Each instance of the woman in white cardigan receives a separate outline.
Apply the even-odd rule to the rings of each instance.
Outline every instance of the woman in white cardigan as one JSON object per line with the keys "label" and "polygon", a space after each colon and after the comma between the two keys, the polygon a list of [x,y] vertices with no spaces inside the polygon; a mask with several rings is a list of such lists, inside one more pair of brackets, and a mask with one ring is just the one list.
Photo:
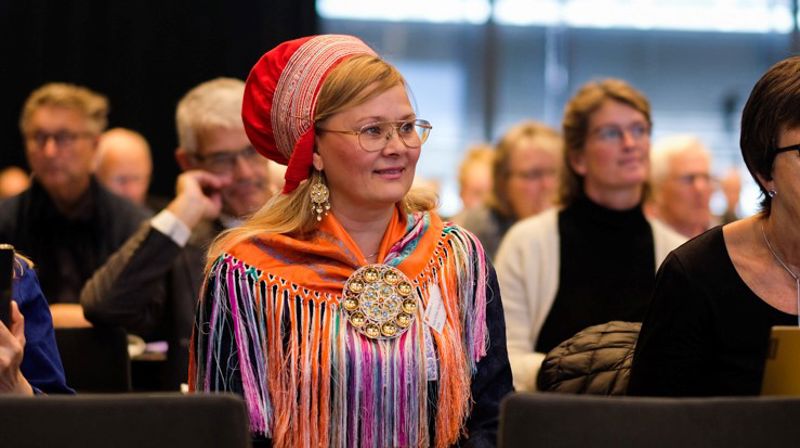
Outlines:
{"label": "woman in white cardigan", "polygon": [[669,252],[686,240],[659,222],[648,220],[641,210],[649,171],[650,129],[652,125],[648,100],[624,81],[609,79],[584,85],[566,106],[563,124],[566,152],[560,195],[561,207],[522,221],[512,227],[501,244],[496,259],[496,266],[504,302],[509,352],[516,390],[535,390],[536,375],[544,354],[585,327],[613,320],[641,321],[647,308],[654,285],[656,269]]}

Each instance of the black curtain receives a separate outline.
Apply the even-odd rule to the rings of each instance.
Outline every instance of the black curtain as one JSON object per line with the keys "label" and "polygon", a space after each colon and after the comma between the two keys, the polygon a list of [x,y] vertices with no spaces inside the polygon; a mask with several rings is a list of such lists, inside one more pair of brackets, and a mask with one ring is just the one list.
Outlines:
{"label": "black curtain", "polygon": [[126,0],[0,0],[0,74],[4,93],[0,102],[0,168],[11,164],[26,167],[23,143],[18,127],[19,114],[25,99],[32,90],[45,83],[55,81],[80,84],[107,95],[111,105],[109,127],[121,126],[134,129],[145,135],[152,147],[154,162],[154,177],[150,192],[171,197],[178,169],[173,156],[177,141],[174,120],[175,107],[181,96],[198,83],[220,76],[229,76],[245,79],[251,67],[263,53],[282,41],[316,33],[315,0]]}

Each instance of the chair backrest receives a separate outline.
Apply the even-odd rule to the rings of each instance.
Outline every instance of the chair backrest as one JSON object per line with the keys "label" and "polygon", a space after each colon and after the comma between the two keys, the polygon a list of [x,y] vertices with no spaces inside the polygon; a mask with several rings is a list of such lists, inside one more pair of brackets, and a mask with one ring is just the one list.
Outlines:
{"label": "chair backrest", "polygon": [[725,447],[795,446],[800,438],[800,398],[741,397],[731,398],[667,398],[605,397],[551,393],[523,394],[512,394],[502,403],[499,437],[499,447],[506,448],[537,446],[566,448],[605,447]]}
{"label": "chair backrest", "polygon": [[131,391],[131,371],[127,345],[127,336],[124,330],[118,327],[96,327],[92,328],[55,328],[55,335],[65,372],[68,385],[79,392],[105,393],[126,392]]}
{"label": "chair backrest", "polygon": [[248,419],[243,401],[238,396],[229,394],[199,394],[162,393],[158,394],[98,394],[67,396],[20,397],[0,396],[0,447],[35,447],[86,448],[98,447],[133,448],[167,447],[174,448],[239,448],[250,447],[251,441],[248,428]]}

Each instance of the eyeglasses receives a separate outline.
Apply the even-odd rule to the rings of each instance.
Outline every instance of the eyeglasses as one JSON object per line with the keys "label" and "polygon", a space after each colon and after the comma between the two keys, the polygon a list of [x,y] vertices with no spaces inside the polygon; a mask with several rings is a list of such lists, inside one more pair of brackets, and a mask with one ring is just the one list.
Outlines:
{"label": "eyeglasses", "polygon": [[687,186],[694,186],[698,181],[702,181],[706,184],[713,187],[717,186],[717,179],[710,175],[706,173],[692,173],[674,177],[673,179],[682,185]]}
{"label": "eyeglasses", "polygon": [[798,155],[800,155],[800,144],[794,144],[796,145],[792,145],[780,148],[775,149],[775,155],[779,154],[780,153],[791,151],[798,151]]}
{"label": "eyeglasses", "polygon": [[525,171],[513,171],[509,174],[514,177],[518,177],[526,181],[532,182],[547,178],[553,177],[557,174],[555,169],[545,169],[535,168]]}
{"label": "eyeglasses", "polygon": [[78,139],[89,137],[93,135],[91,132],[75,132],[64,130],[53,133],[49,133],[41,131],[30,132],[26,134],[26,139],[36,150],[40,150],[44,148],[49,140],[52,138],[57,148],[62,149],[72,148]]}
{"label": "eyeglasses", "polygon": [[329,132],[353,135],[357,136],[360,145],[362,149],[368,152],[377,152],[383,150],[391,139],[395,132],[400,138],[404,145],[409,148],[418,148],[426,141],[432,128],[431,124],[427,120],[416,119],[418,120],[376,122],[362,126],[358,131],[323,129],[325,128],[316,128],[320,132]]}
{"label": "eyeglasses", "polygon": [[636,142],[640,141],[650,135],[650,126],[643,123],[635,123],[625,127],[611,125],[603,126],[593,131],[593,134],[600,140],[605,143],[616,144],[623,142],[626,133]]}
{"label": "eyeglasses", "polygon": [[237,162],[240,157],[249,163],[258,157],[258,153],[252,146],[248,146],[238,151],[220,151],[210,154],[204,156],[196,153],[193,157],[202,164],[207,169],[212,172],[219,173],[229,173],[235,169]]}

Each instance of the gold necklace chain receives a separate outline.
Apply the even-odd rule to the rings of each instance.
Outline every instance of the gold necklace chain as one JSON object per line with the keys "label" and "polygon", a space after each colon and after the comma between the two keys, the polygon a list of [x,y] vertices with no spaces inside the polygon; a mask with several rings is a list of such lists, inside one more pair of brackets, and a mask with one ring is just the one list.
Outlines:
{"label": "gold necklace chain", "polygon": [[798,326],[800,326],[800,276],[790,269],[777,253],[770,242],[766,234],[763,222],[763,220],[760,225],[762,235],[768,249],[774,258],[785,271],[795,280],[796,292],[796,298],[798,317]]}

